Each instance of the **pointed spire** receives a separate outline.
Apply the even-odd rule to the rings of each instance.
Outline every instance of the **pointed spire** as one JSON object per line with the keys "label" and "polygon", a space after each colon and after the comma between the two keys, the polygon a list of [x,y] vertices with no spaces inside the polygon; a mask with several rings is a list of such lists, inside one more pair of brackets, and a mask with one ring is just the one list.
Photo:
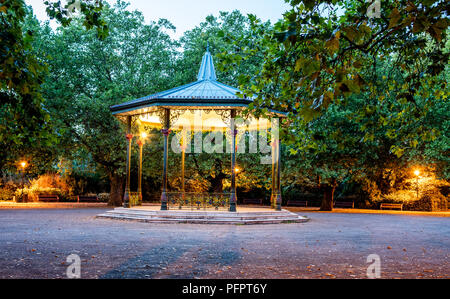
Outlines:
{"label": "pointed spire", "polygon": [[207,80],[209,80],[216,81],[217,79],[214,66],[213,59],[210,52],[209,51],[209,41],[207,44],[207,50],[203,57],[199,72],[197,77],[198,81]]}

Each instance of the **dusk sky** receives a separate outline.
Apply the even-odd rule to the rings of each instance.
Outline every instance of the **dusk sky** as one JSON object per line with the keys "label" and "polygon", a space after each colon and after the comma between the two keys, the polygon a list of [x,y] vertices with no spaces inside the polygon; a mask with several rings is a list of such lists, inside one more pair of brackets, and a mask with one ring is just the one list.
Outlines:
{"label": "dusk sky", "polygon": [[[174,38],[179,38],[184,32],[193,28],[202,22],[209,14],[217,15],[219,11],[226,11],[239,10],[244,14],[253,13],[263,20],[270,20],[275,23],[289,7],[283,0],[190,0],[130,0],[129,10],[139,10],[145,15],[146,22],[155,21],[161,18],[166,18],[176,26],[177,30],[175,34],[170,34]],[[24,0],[28,5],[32,5],[35,14],[40,21],[49,20],[45,10],[44,0]],[[108,0],[109,3],[114,3],[114,0]]]}

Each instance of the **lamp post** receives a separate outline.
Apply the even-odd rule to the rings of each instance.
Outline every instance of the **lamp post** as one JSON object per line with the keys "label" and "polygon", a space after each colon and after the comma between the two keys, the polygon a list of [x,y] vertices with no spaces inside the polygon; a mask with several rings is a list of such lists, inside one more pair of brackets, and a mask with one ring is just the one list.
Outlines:
{"label": "lamp post", "polygon": [[21,177],[21,194],[20,198],[21,202],[23,202],[24,184],[24,180],[25,168],[27,167],[27,163],[26,161],[22,161],[21,163],[20,161]]}
{"label": "lamp post", "polygon": [[143,198],[142,193],[142,171],[143,151],[143,147],[145,143],[145,139],[147,138],[147,133],[145,132],[141,132],[140,137],[137,143],[139,147],[139,158],[138,177],[138,189],[137,191],[138,195],[138,199],[140,206],[142,203]]}
{"label": "lamp post", "polygon": [[417,169],[414,173],[416,177],[416,191],[417,201],[419,198],[419,183],[420,171],[418,170]]}

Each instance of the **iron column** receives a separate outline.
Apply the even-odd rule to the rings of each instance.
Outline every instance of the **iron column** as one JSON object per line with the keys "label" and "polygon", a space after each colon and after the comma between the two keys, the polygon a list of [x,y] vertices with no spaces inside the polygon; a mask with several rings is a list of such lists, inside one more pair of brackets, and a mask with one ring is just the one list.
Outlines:
{"label": "iron column", "polygon": [[131,126],[132,118],[131,116],[127,116],[127,131],[126,138],[128,143],[127,146],[127,151],[126,172],[126,181],[124,197],[124,202],[123,204],[124,208],[130,208],[130,182],[131,160],[131,148],[133,136],[131,133]]}
{"label": "iron column", "polygon": [[232,212],[236,212],[236,204],[237,200],[236,193],[236,176],[235,172],[236,158],[236,139],[237,131],[235,122],[236,112],[235,110],[231,110],[231,135],[232,139],[231,146],[231,189],[230,204],[229,211]]}
{"label": "iron column", "polygon": [[277,161],[277,170],[276,189],[276,207],[275,207],[277,211],[281,211],[282,198],[281,189],[281,142],[279,138],[275,141],[276,143]]}
{"label": "iron column", "polygon": [[141,206],[142,204],[143,197],[142,194],[142,170],[143,156],[143,152],[144,140],[141,135],[139,141],[138,139],[139,153],[139,159],[138,178],[138,199]]}
{"label": "iron column", "polygon": [[164,143],[163,166],[163,173],[162,184],[161,205],[161,210],[168,210],[167,186],[167,174],[168,152],[168,138],[170,134],[170,110],[168,109],[164,109],[164,122],[162,131],[161,131],[164,136]]}
{"label": "iron column", "polygon": [[274,140],[271,141],[272,157],[272,174],[271,178],[272,188],[270,203],[271,203],[271,208],[275,209],[276,207],[276,196],[277,192],[276,175],[276,170],[277,172],[276,165],[276,159],[277,155],[276,150],[276,145]]}

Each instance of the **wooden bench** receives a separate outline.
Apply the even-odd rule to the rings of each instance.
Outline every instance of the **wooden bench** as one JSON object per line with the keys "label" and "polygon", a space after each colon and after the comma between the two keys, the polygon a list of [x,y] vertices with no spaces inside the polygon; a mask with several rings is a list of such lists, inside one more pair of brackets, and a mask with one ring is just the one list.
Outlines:
{"label": "wooden bench", "polygon": [[335,202],[334,205],[335,208],[348,208],[353,209],[354,207],[354,202]]}
{"label": "wooden bench", "polygon": [[59,196],[57,195],[38,195],[38,201],[43,202],[58,202],[59,200]]}
{"label": "wooden bench", "polygon": [[383,202],[380,206],[380,208],[381,210],[386,209],[400,209],[402,212],[403,208],[403,204],[384,203]]}
{"label": "wooden bench", "polygon": [[97,202],[99,201],[97,196],[79,196],[81,195],[77,196],[77,201],[78,203],[83,202],[88,202],[92,203],[93,202]]}
{"label": "wooden bench", "polygon": [[244,199],[243,202],[244,205],[252,204],[255,205],[262,205],[263,200],[261,199]]}
{"label": "wooden bench", "polygon": [[303,207],[307,207],[308,206],[308,202],[307,201],[295,200],[290,200],[287,202],[287,206]]}

